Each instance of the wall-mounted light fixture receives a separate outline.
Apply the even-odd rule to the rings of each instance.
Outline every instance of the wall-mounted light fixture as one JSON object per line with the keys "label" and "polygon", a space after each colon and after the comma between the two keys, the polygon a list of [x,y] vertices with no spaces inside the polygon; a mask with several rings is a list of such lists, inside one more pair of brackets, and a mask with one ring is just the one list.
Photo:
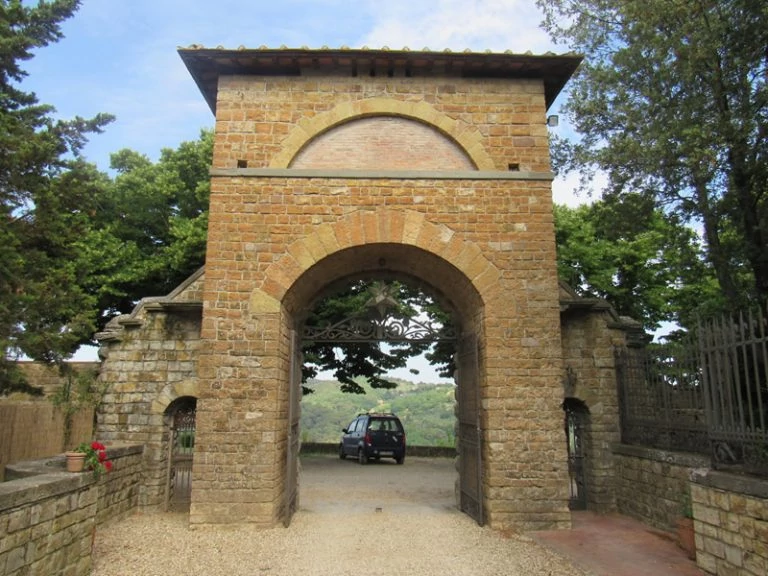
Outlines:
{"label": "wall-mounted light fixture", "polygon": [[546,122],[549,127],[555,127],[559,125],[559,116],[555,115],[551,115],[547,117],[547,122]]}

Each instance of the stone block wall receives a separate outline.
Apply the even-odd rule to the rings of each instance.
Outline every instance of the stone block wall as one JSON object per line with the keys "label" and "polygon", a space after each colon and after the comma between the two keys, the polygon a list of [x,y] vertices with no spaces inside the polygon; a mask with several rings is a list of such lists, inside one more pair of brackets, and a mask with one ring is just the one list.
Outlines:
{"label": "stone block wall", "polygon": [[719,576],[764,576],[768,571],[768,480],[709,469],[709,458],[697,455],[671,452],[637,446],[615,445],[614,451],[617,473],[617,497],[618,511],[636,518],[649,525],[667,531],[673,531],[676,521],[682,514],[683,499],[689,494],[694,524],[697,566],[708,573]]}
{"label": "stone block wall", "polygon": [[138,446],[109,447],[108,456],[113,462],[113,471],[97,481],[90,472],[75,474],[66,472],[63,455],[42,460],[24,462],[8,467],[6,475],[10,480],[0,484],[0,563],[0,573],[6,576],[45,575],[87,576],[91,571],[91,550],[94,531],[101,523],[122,519],[136,507],[142,447]]}
{"label": "stone block wall", "polygon": [[[538,79],[356,77],[330,72],[326,75],[280,77],[223,75],[219,78],[210,213],[199,370],[200,391],[191,514],[192,524],[243,522],[271,524],[280,516],[286,456],[289,332],[322,289],[350,275],[386,272],[394,277],[418,279],[451,302],[467,330],[480,338],[479,374],[474,385],[480,387],[486,517],[491,526],[527,529],[569,526],[566,449],[563,436],[561,344],[544,84]],[[397,117],[431,126],[439,137],[458,144],[481,175],[459,169],[455,163],[441,173],[426,165],[392,166],[386,154],[369,155],[353,175],[332,137],[340,125]],[[319,144],[322,172],[297,154]],[[395,120],[393,130],[403,130],[405,122]]]}
{"label": "stone block wall", "polygon": [[[61,387],[64,382],[63,378],[60,374],[57,367],[40,362],[24,361],[19,361],[17,365],[31,386],[41,388],[43,392],[43,397],[49,397],[53,394]],[[100,362],[68,362],[67,365],[74,373],[84,374],[89,373],[97,374],[100,367]],[[26,401],[30,398],[24,398]]]}
{"label": "stone block wall", "polygon": [[[250,168],[287,167],[300,158],[298,154],[311,136],[320,134],[350,118],[379,116],[411,118],[432,126],[449,135],[474,158],[478,169],[508,171],[511,163],[522,171],[546,171],[550,169],[543,81],[536,79],[484,79],[425,77],[416,78],[390,77],[351,77],[342,72],[321,77],[301,76],[222,76],[219,81],[216,111],[216,129],[213,167],[218,168],[234,168],[245,165]],[[346,168],[347,154],[363,153],[351,149],[338,156],[334,167]],[[388,166],[416,170],[423,168],[412,163]]]}
{"label": "stone block wall", "polygon": [[564,370],[564,396],[581,400],[589,410],[588,423],[584,432],[585,472],[585,486],[588,508],[602,513],[616,510],[615,471],[612,446],[620,441],[619,409],[616,382],[616,372],[614,350],[616,346],[624,346],[627,340],[626,332],[633,327],[627,323],[621,323],[604,301],[593,301],[591,306],[584,305],[585,301],[574,297],[567,298],[561,291],[561,301],[564,308],[574,305],[574,309],[566,309],[561,316],[561,327]]}
{"label": "stone block wall", "polygon": [[700,468],[709,466],[709,459],[699,455],[680,453],[623,444],[613,445],[614,460],[616,471],[616,498],[618,511],[641,521],[660,530],[671,531],[675,530],[676,520],[682,516],[685,500],[689,491],[689,476],[691,468]]}
{"label": "stone block wall", "polygon": [[763,576],[768,573],[768,480],[703,469],[693,471],[691,475],[691,494],[694,522],[698,567],[718,576]]}
{"label": "stone block wall", "polygon": [[[200,342],[201,310],[198,305],[171,311],[152,300],[139,305],[134,313],[114,320],[108,332],[100,335],[102,352],[105,356],[99,380],[108,386],[97,415],[97,438],[108,444],[116,442],[139,443],[144,445],[140,504],[145,507],[158,508],[163,504],[167,474],[169,424],[165,419],[164,411],[175,398],[187,395],[197,397],[197,353]],[[187,301],[182,297],[176,303]]]}
{"label": "stone block wall", "polygon": [[96,516],[96,527],[120,520],[133,513],[139,505],[139,498],[142,480],[143,446],[134,445],[129,446],[108,448],[108,456],[113,463],[113,468],[111,472],[101,478],[97,483],[98,490]]}
{"label": "stone block wall", "polygon": [[0,541],[0,572],[7,576],[20,576],[24,574],[62,574],[85,575],[90,573],[90,546],[95,523],[95,512],[98,491],[94,483],[82,477],[63,477],[56,480],[50,480],[40,487],[37,479],[29,478],[0,484],[0,531],[5,535]]}

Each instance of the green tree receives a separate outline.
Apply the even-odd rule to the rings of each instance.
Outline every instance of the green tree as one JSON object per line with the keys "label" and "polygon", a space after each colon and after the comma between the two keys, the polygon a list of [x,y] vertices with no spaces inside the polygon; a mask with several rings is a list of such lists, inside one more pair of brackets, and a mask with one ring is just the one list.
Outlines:
{"label": "green tree", "polygon": [[176,149],[163,149],[157,163],[132,150],[124,149],[111,156],[111,167],[117,173],[107,186],[94,217],[93,228],[83,242],[83,260],[91,266],[87,279],[88,290],[97,295],[101,327],[116,313],[128,313],[141,297],[166,294],[204,264],[206,243],[210,186],[208,172],[211,164],[213,139],[211,130],[203,130],[199,140],[181,143]]}
{"label": "green tree", "polygon": [[[405,367],[409,359],[425,352],[431,363],[441,368],[441,372],[452,371],[453,343],[442,343],[441,347],[432,348],[428,342],[383,342],[372,340],[362,340],[358,342],[313,341],[305,343],[303,372],[304,392],[309,394],[312,388],[306,384],[318,375],[319,371],[332,371],[343,392],[365,394],[365,389],[359,382],[361,377],[372,388],[394,388],[398,384],[385,376],[388,371]],[[385,282],[367,279],[359,279],[348,284],[345,288],[322,299],[315,305],[305,324],[311,328],[322,328],[332,326],[347,319],[354,318],[367,322],[371,319],[387,317],[404,325],[413,323],[420,314],[426,316],[429,324],[448,328],[452,326],[450,318],[431,297],[417,287],[397,281]]]}
{"label": "green tree", "polygon": [[91,119],[55,120],[53,107],[39,103],[35,94],[22,91],[20,84],[26,75],[21,63],[31,58],[35,49],[46,46],[62,38],[60,24],[74,13],[81,2],[74,0],[41,1],[34,7],[24,6],[20,0],[0,0],[0,222],[0,347],[0,394],[25,387],[23,379],[15,368],[14,358],[23,353],[36,360],[59,363],[73,352],[83,340],[89,338],[95,327],[93,297],[82,285],[83,270],[77,258],[77,242],[88,229],[90,217],[97,204],[102,180],[96,169],[79,156],[88,134],[100,132],[112,117],[102,114]]}
{"label": "green tree", "polygon": [[655,205],[704,231],[706,257],[712,268],[725,303],[736,306],[752,300],[765,301],[768,296],[768,88],[768,13],[763,2],[748,0],[536,0],[545,13],[544,25],[554,39],[585,55],[585,60],[572,83],[564,111],[581,137],[576,142],[560,141],[555,147],[558,169],[580,169],[588,184],[597,170],[608,175],[607,197],[636,192],[653,199]]}
{"label": "green tree", "polygon": [[679,222],[679,218],[656,208],[649,197],[638,194],[625,194],[575,208],[555,205],[555,221],[559,276],[583,296],[608,300],[619,314],[628,316],[642,323],[646,330],[655,330],[661,322],[678,322],[685,325],[693,321],[689,311],[699,306],[702,300],[719,303],[716,280],[702,257],[700,243],[694,231]]}

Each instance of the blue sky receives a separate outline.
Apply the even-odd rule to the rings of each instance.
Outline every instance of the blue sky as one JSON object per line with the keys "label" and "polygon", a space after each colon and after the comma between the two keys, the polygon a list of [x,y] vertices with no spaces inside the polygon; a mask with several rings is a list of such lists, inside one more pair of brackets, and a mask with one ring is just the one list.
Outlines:
{"label": "blue sky", "polygon": [[[211,48],[264,47],[380,47],[461,51],[462,49],[543,53],[550,51],[561,53],[567,49],[554,46],[539,25],[541,15],[532,0],[219,0],[83,0],[80,10],[61,27],[66,38],[39,51],[23,67],[30,74],[21,87],[35,92],[42,103],[53,105],[61,118],[90,117],[102,111],[118,117],[101,135],[94,135],[85,150],[86,157],[105,171],[109,166],[109,154],[128,147],[156,160],[162,148],[175,148],[183,141],[197,139],[202,128],[213,127],[214,118],[177,53],[177,48],[197,44]],[[557,179],[554,186],[555,201],[574,205],[581,201],[572,194],[576,178]],[[91,349],[76,357],[90,359],[96,356]],[[557,112],[558,102],[550,112]]]}
{"label": "blue sky", "polygon": [[[277,2],[262,0],[83,0],[80,10],[62,26],[65,39],[40,50],[24,66],[29,75],[22,87],[36,93],[41,102],[54,105],[60,118],[89,117],[104,111],[118,117],[101,135],[93,135],[84,155],[105,171],[109,166],[109,154],[128,147],[156,160],[163,147],[175,148],[183,141],[197,139],[202,128],[213,126],[214,119],[176,50],[196,43],[208,47],[300,47],[403,48],[459,51],[463,49],[544,53],[548,51],[563,53],[566,48],[554,46],[539,25],[541,16],[533,0],[284,0]],[[574,178],[555,182],[555,198],[557,202],[572,204],[580,202],[570,193],[576,183]]]}

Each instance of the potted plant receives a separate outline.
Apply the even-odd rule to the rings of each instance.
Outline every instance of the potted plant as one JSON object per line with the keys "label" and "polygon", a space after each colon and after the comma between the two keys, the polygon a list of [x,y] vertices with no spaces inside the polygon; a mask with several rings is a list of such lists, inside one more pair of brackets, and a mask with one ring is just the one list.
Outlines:
{"label": "potted plant", "polygon": [[695,536],[692,508],[690,493],[687,488],[683,494],[681,501],[681,516],[677,521],[677,528],[678,544],[687,554],[690,559],[695,560],[696,556]]}
{"label": "potted plant", "polygon": [[95,478],[99,478],[102,474],[107,473],[112,470],[112,462],[108,460],[105,445],[95,441],[90,443],[82,443],[73,450],[65,453],[67,464],[67,470],[71,472],[80,472],[84,470],[89,470],[93,472]]}

